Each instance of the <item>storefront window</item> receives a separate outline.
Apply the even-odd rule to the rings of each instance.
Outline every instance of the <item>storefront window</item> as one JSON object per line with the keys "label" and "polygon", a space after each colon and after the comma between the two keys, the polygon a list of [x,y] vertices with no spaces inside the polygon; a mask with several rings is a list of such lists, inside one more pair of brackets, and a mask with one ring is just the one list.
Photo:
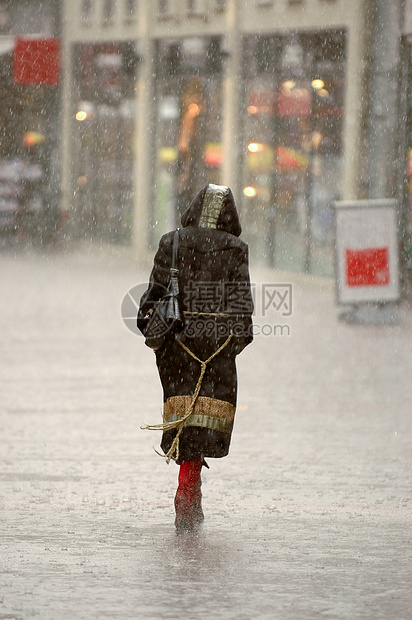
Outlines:
{"label": "storefront window", "polygon": [[154,202],[155,206],[152,215],[152,243],[156,243],[160,235],[178,224],[180,216],[196,193],[208,182],[219,183],[222,153],[221,149],[222,105],[220,38],[216,37],[208,38],[191,38],[177,42],[168,40],[159,41],[157,45],[156,106],[156,116],[155,191]]}
{"label": "storefront window", "polygon": [[93,10],[93,0],[82,0],[81,11],[82,9],[82,18],[84,25],[89,26],[91,23],[91,18]]}
{"label": "storefront window", "polygon": [[104,0],[103,9],[103,15],[105,22],[104,26],[105,25],[106,25],[112,21],[114,14],[115,5],[114,4],[114,0]]}
{"label": "storefront window", "polygon": [[158,11],[160,15],[167,14],[169,11],[169,0],[159,0],[158,3]]}
{"label": "storefront window", "polygon": [[59,120],[58,105],[60,94],[59,85],[43,83],[41,79],[42,74],[39,67],[50,66],[50,56],[46,55],[44,50],[50,51],[50,47],[38,47],[38,61],[35,75],[25,70],[24,53],[29,44],[37,45],[36,38],[20,39],[20,47],[0,56],[0,74],[2,80],[0,94],[0,238],[6,233],[22,241],[44,242],[52,239],[53,229],[57,223],[59,215],[59,142]]}
{"label": "storefront window", "polygon": [[242,206],[244,226],[257,258],[281,269],[331,274],[333,267],[332,243],[333,239],[331,202],[339,198],[342,161],[342,137],[344,74],[344,34],[340,32],[296,35],[290,37],[248,37],[245,41],[244,64],[245,102],[244,165]]}
{"label": "storefront window", "polygon": [[115,242],[126,242],[130,239],[133,201],[133,159],[135,151],[135,108],[134,75],[137,68],[137,56],[133,42],[117,43],[81,44],[76,49],[77,66],[80,70],[76,76],[77,100],[74,115],[74,174],[76,225],[78,233]]}
{"label": "storefront window", "polygon": [[126,5],[127,15],[130,19],[134,19],[137,13],[137,0],[127,0]]}

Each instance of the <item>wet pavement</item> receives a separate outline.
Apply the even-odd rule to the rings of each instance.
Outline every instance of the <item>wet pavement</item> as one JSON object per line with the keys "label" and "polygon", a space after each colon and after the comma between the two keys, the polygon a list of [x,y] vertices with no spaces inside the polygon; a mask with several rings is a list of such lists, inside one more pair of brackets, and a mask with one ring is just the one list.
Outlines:
{"label": "wet pavement", "polygon": [[[412,405],[412,310],[402,304],[399,325],[349,325],[339,320],[332,281],[258,270],[252,273],[257,295],[257,322],[262,332],[238,359],[239,403],[229,458],[209,461],[210,471],[203,470],[204,524],[197,534],[177,535],[174,530],[173,500],[178,468],[155,455],[159,434],[139,430],[142,423],[160,421],[162,397],[152,352],[122,324],[120,304],[127,291],[147,277],[147,271],[137,269],[128,252],[84,247],[72,254],[63,251],[41,255],[31,251],[0,254],[1,365],[0,370],[0,497],[1,513],[0,580],[0,619],[76,620],[173,618],[272,619],[289,620],[334,619],[403,620],[412,619],[411,537]],[[291,315],[285,305],[262,316],[262,284],[292,285]]]}

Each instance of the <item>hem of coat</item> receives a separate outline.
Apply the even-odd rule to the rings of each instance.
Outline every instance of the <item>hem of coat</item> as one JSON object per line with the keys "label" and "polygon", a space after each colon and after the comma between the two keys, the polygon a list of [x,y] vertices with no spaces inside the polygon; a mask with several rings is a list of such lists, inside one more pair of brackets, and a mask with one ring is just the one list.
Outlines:
{"label": "hem of coat", "polygon": [[[180,437],[179,454],[179,458],[176,462],[178,465],[184,461],[201,458],[222,458],[228,455],[231,441],[231,435],[202,427],[185,427]],[[176,434],[176,428],[163,433],[161,444],[162,451],[166,454],[171,447]]]}

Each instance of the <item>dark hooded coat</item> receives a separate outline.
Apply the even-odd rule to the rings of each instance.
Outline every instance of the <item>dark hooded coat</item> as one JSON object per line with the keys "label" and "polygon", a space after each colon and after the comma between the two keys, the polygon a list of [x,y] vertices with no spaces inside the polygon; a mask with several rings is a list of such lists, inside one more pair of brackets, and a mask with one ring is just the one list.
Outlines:
{"label": "dark hooded coat", "polygon": [[[179,462],[201,457],[222,457],[228,454],[235,413],[237,393],[237,379],[235,358],[253,338],[251,317],[253,309],[248,267],[248,246],[239,238],[241,228],[232,191],[227,187],[208,185],[200,191],[182,217],[182,228],[179,234],[179,252],[178,257],[180,301],[185,320],[185,330],[177,336],[198,359],[205,360],[232,336],[227,345],[207,366],[193,413],[185,422],[179,441]],[[170,337],[162,348],[156,352],[156,360],[164,394],[164,422],[181,417],[188,411],[202,367],[174,338]],[[155,258],[149,286],[140,303],[140,316],[144,316],[154,302],[160,298],[169,279],[174,234],[173,230],[162,237]],[[161,447],[166,454],[176,434],[176,429],[163,432]]]}

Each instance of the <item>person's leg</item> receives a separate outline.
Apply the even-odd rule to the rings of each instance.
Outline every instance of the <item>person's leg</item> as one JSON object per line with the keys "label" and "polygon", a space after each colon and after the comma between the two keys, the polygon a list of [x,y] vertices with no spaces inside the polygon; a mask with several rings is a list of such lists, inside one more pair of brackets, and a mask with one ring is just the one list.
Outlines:
{"label": "person's leg", "polygon": [[201,470],[204,463],[204,458],[199,458],[187,461],[183,461],[180,465],[178,483],[178,487],[175,498],[175,506],[176,514],[175,525],[178,530],[189,530],[201,523],[204,519],[201,503],[202,494],[201,493]]}

